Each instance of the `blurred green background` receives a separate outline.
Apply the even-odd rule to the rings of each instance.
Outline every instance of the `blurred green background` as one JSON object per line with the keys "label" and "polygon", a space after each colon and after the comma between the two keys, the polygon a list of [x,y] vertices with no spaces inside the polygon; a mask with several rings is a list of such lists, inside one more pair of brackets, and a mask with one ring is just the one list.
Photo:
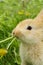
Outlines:
{"label": "blurred green background", "polygon": [[[32,18],[36,17],[36,16],[43,7],[43,0],[0,0],[0,41],[5,39],[11,36],[11,35],[13,28],[15,28],[18,23],[23,20],[28,18]],[[20,41],[16,39],[16,40],[12,42],[12,44],[8,50],[8,53],[1,58],[0,61],[0,65],[20,65],[21,63],[21,62],[19,54],[19,49]],[[1,43],[0,44],[0,50],[2,48],[6,49],[9,44],[12,40],[13,38],[5,42]],[[0,55],[0,57],[1,57],[1,56]]]}

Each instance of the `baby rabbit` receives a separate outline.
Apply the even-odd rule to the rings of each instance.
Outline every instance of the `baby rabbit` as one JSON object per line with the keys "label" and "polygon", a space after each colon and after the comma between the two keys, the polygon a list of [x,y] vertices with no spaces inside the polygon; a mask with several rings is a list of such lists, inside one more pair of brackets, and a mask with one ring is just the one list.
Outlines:
{"label": "baby rabbit", "polygon": [[33,19],[27,19],[19,23],[15,29],[13,31],[13,37],[15,35],[17,37],[21,40],[20,49],[21,65],[43,65],[43,8],[38,15],[38,16]]}

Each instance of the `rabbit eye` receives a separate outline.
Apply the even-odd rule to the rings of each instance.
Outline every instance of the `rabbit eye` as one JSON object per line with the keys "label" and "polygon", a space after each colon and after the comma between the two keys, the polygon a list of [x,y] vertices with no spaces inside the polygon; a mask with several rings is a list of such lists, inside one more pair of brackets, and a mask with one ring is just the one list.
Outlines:
{"label": "rabbit eye", "polygon": [[28,25],[27,30],[31,30],[32,28],[33,27],[29,26]]}

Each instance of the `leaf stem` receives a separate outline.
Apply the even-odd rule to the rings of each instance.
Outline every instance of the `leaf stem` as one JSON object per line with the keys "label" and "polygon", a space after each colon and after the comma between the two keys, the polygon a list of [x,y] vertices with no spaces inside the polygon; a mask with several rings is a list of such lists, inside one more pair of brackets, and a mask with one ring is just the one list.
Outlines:
{"label": "leaf stem", "polygon": [[16,37],[11,41],[12,42],[8,44],[7,49],[8,50],[12,43],[15,41]]}
{"label": "leaf stem", "polygon": [[3,56],[1,56],[0,58],[1,60]]}
{"label": "leaf stem", "polygon": [[1,41],[0,42],[1,43],[5,42],[13,38],[14,37],[10,37],[6,39]]}

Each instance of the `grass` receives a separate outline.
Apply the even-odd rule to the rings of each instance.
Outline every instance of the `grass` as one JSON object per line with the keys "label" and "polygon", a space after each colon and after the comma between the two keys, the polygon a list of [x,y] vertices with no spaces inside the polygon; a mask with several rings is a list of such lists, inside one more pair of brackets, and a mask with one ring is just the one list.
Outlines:
{"label": "grass", "polygon": [[[23,0],[25,1],[19,0],[0,0],[0,48],[2,55],[0,55],[1,59],[0,57],[0,65],[20,65],[21,63],[19,53],[19,49],[20,41],[17,39],[11,37],[13,36],[11,36],[13,28],[15,28],[19,22],[23,20],[28,18],[32,18],[36,17],[36,16],[38,13],[43,7],[43,0]],[[4,55],[3,55],[2,51],[4,51],[7,50],[8,48],[8,53]],[[4,49],[5,49],[6,50],[4,50]]]}

